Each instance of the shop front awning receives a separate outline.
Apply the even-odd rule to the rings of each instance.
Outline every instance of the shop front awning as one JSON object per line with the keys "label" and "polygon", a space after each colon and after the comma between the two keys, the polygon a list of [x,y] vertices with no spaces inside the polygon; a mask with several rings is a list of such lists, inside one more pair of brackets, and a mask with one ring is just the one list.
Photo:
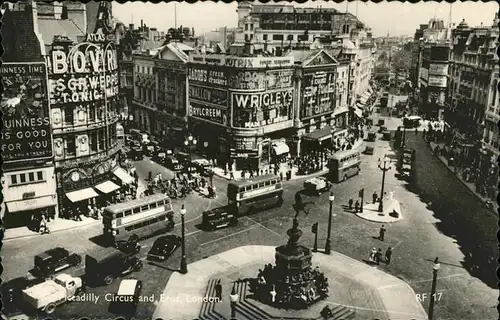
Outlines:
{"label": "shop front awning", "polygon": [[363,117],[362,115],[362,111],[358,109],[356,109],[355,108],[354,113],[358,118],[362,118]]}
{"label": "shop front awning", "polygon": [[97,197],[98,195],[93,188],[87,188],[75,191],[66,193],[67,198],[72,202],[75,203],[80,201]]}
{"label": "shop front awning", "polygon": [[121,187],[117,185],[111,181],[106,181],[104,182],[99,184],[95,186],[96,189],[103,193],[110,193],[120,188]]}
{"label": "shop front awning", "polygon": [[360,103],[362,102],[357,102],[356,105],[356,107],[362,110],[364,110],[365,106],[365,104]]}
{"label": "shop front awning", "polygon": [[304,139],[308,140],[312,140],[320,142],[332,138],[332,129],[330,126],[326,126],[326,127],[304,135]]}
{"label": "shop front awning", "polygon": [[56,199],[52,196],[45,196],[43,197],[35,198],[17,201],[8,202],[6,203],[8,211],[11,213],[16,212],[25,211],[43,208],[56,206]]}
{"label": "shop front awning", "polygon": [[286,154],[290,152],[289,148],[287,144],[283,142],[277,142],[279,143],[274,143],[272,147],[273,147],[274,153],[279,156],[280,155]]}
{"label": "shop front awning", "polygon": [[130,184],[134,182],[134,178],[129,175],[123,168],[119,167],[117,167],[114,171],[113,169],[113,174],[120,179],[123,183],[128,184]]}

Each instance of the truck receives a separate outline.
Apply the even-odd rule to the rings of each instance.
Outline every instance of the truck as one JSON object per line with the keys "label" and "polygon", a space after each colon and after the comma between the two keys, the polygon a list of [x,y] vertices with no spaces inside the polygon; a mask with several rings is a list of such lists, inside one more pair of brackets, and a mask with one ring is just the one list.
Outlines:
{"label": "truck", "polygon": [[47,280],[41,283],[23,290],[23,299],[25,303],[36,309],[44,312],[50,314],[54,312],[57,306],[67,301],[71,301],[73,297],[79,294],[83,289],[82,279],[78,277],[73,277],[67,274],[60,274],[51,279]]}
{"label": "truck", "polygon": [[45,278],[65,269],[75,266],[77,266],[81,263],[82,259],[79,255],[74,253],[70,255],[69,251],[61,247],[57,247],[39,254],[34,257],[34,264],[33,275],[38,277]]}

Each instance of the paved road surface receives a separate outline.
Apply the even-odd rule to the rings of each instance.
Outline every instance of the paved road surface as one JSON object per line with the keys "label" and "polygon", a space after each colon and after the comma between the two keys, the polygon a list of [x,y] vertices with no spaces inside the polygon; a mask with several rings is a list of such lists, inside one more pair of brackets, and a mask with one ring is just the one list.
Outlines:
{"label": "paved road surface", "polygon": [[[335,195],[334,212],[338,215],[333,219],[332,246],[334,250],[359,260],[366,259],[372,247],[381,247],[384,251],[389,244],[395,248],[391,265],[378,267],[409,282],[417,294],[430,294],[432,274],[432,262],[436,255],[440,257],[441,265],[437,289],[442,295],[436,306],[435,315],[442,319],[492,319],[496,317],[497,293],[494,274],[496,247],[495,235],[497,218],[490,211],[482,209],[478,201],[442,164],[417,137],[407,134],[408,146],[417,148],[416,164],[418,172],[414,186],[398,180],[394,175],[394,169],[386,174],[386,192],[395,191],[395,196],[401,203],[404,219],[387,227],[386,241],[382,243],[372,237],[377,236],[379,224],[361,220],[353,214],[345,211],[343,206],[350,197],[356,197],[360,188],[364,188],[367,201],[374,191],[380,192],[381,175],[376,159],[391,152],[388,142],[379,140],[371,144],[375,146],[375,156],[363,156],[361,175],[332,187]],[[224,181],[215,177],[219,197],[218,202],[192,195],[185,202],[188,209],[187,240],[187,255],[190,262],[239,246],[252,244],[277,245],[284,243],[286,230],[292,225],[294,194],[301,191],[303,180],[285,182],[285,201],[282,207],[241,219],[237,227],[210,232],[199,231],[195,225],[201,221],[197,217],[206,207],[215,207],[226,203]],[[4,279],[8,280],[25,274],[32,265],[33,255],[57,244],[62,244],[72,251],[84,254],[100,250],[99,246],[87,240],[100,232],[100,226],[86,228],[44,236],[44,242],[39,238],[21,239],[7,243],[3,246]],[[319,232],[320,248],[325,244],[328,216],[328,195],[324,194],[319,197],[304,198],[309,214],[300,216],[300,225],[304,232],[302,243],[311,247],[314,239],[309,227],[315,222],[320,222]],[[170,275],[178,268],[180,258],[178,253],[162,266],[147,265],[136,276],[144,282],[144,294],[160,295]],[[55,315],[64,318],[85,314],[92,318],[108,307],[103,297],[98,304],[88,303],[72,303],[61,307]],[[149,170],[154,171],[161,168],[144,160],[136,165],[140,176],[144,177]],[[139,306],[138,316],[151,316],[155,303],[144,303]],[[99,288],[90,290],[102,295],[106,292],[116,292],[118,282],[106,288]],[[144,242],[143,257],[151,244],[150,240]],[[426,309],[429,303],[427,298],[423,303]],[[175,206],[178,211],[180,201]],[[22,250],[24,255],[16,255]],[[178,226],[174,232],[179,233]]]}

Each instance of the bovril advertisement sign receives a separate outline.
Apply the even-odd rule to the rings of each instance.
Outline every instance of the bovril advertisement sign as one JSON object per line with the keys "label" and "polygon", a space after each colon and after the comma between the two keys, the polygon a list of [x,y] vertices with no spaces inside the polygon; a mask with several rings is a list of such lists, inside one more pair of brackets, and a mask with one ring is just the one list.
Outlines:
{"label": "bovril advertisement sign", "polygon": [[1,110],[3,114],[3,128],[1,133],[2,139],[3,161],[8,162],[24,161],[28,159],[32,160],[52,157],[52,139],[47,86],[47,69],[45,63],[3,63],[0,69],[2,77],[3,90],[1,104]]}
{"label": "bovril advertisement sign", "polygon": [[49,87],[51,104],[56,105],[70,103],[83,103],[96,101],[114,97],[118,95],[119,85],[117,52],[114,43],[110,42],[104,44],[100,43],[84,42],[71,47],[60,45],[55,42],[49,55]]}

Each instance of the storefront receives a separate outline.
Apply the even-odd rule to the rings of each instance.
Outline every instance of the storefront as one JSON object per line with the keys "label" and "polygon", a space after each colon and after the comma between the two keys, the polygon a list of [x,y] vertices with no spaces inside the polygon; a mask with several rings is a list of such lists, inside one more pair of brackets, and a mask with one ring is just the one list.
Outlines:
{"label": "storefront", "polygon": [[6,212],[2,212],[4,227],[11,228],[25,226],[29,225],[32,215],[45,213],[50,217],[55,217],[57,210],[56,183],[54,173],[54,169],[51,165],[50,167],[16,171],[5,173],[3,185],[3,193]]}

